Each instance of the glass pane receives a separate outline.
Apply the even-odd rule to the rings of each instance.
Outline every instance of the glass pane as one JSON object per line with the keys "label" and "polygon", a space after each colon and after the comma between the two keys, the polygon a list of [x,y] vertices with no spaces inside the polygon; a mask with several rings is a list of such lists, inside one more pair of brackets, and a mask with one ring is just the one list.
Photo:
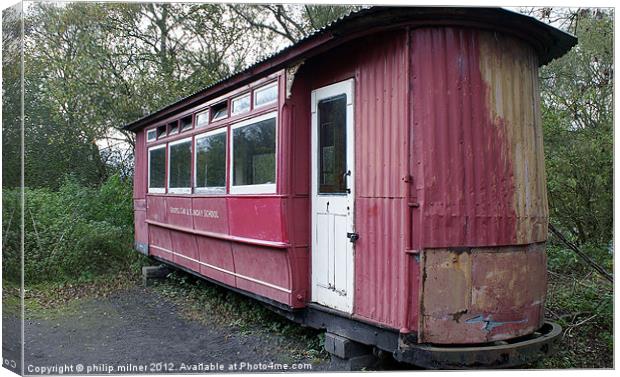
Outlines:
{"label": "glass pane", "polygon": [[159,149],[149,150],[150,158],[149,187],[152,188],[165,188],[165,148],[157,148]]}
{"label": "glass pane", "polygon": [[238,114],[243,113],[249,111],[250,107],[250,97],[249,95],[245,95],[245,96],[237,98],[232,101],[232,113],[234,114]]}
{"label": "glass pane", "polygon": [[222,132],[217,134],[197,139],[196,144],[196,187],[202,188],[215,187],[225,187],[226,183],[226,132]]}
{"label": "glass pane", "polygon": [[152,141],[156,139],[156,130],[149,130],[147,133],[147,141]]}
{"label": "glass pane", "polygon": [[259,106],[267,104],[276,101],[277,97],[277,85],[272,86],[258,89],[255,92],[255,106]]}
{"label": "glass pane", "polygon": [[166,130],[166,126],[164,125],[162,126],[157,127],[157,137],[158,139],[165,136]]}
{"label": "glass pane", "polygon": [[228,114],[227,102],[223,102],[221,103],[213,106],[211,110],[213,115],[212,120],[213,121],[214,121],[226,118]]}
{"label": "glass pane", "polygon": [[233,185],[239,185],[271,184],[275,183],[275,161],[276,139],[276,119],[272,118],[242,127],[233,130],[233,148],[234,152],[233,161]]}
{"label": "glass pane", "polygon": [[208,114],[209,114],[208,110],[207,110],[196,115],[196,127],[200,127],[205,125],[208,124]]}
{"label": "glass pane", "polygon": [[192,128],[192,116],[190,115],[191,116],[187,116],[181,119],[181,132]]}
{"label": "glass pane", "polygon": [[169,124],[169,133],[167,134],[172,135],[178,133],[179,127],[178,122],[175,121],[175,122]]}
{"label": "glass pane", "polygon": [[189,139],[188,141],[176,144],[170,146],[170,181],[170,188],[190,188],[191,169],[190,167],[191,161],[191,142]]}
{"label": "glass pane", "polygon": [[346,96],[345,94],[322,100],[318,103],[319,146],[318,154],[319,162],[319,193],[346,193],[347,191],[345,175],[347,171],[346,160]]}

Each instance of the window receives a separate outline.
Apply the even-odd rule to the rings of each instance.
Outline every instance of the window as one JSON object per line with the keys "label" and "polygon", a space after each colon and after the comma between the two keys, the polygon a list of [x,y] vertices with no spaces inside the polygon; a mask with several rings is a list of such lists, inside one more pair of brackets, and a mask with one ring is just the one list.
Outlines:
{"label": "window", "polygon": [[226,184],[226,139],[227,133],[226,128],[213,131],[196,137],[195,144],[195,192],[200,193],[224,193]]}
{"label": "window", "polygon": [[185,117],[180,120],[180,131],[182,132],[188,130],[192,128],[192,115],[190,115]]}
{"label": "window", "polygon": [[347,106],[346,95],[342,94],[337,96],[321,100],[318,104],[318,156],[319,168],[318,170],[319,194],[328,193],[347,193],[346,180],[347,169],[346,162],[346,110]]}
{"label": "window", "polygon": [[168,135],[172,135],[177,134],[179,130],[179,126],[178,121],[175,121],[168,124],[168,126],[169,132],[168,130]]}
{"label": "window", "polygon": [[157,127],[157,132],[156,130],[157,135],[157,139],[159,139],[166,136],[166,125],[162,125],[162,126]]}
{"label": "window", "polygon": [[191,138],[181,140],[169,143],[168,180],[168,184],[169,192],[174,193],[190,193],[191,169]]}
{"label": "window", "polygon": [[149,148],[148,153],[148,193],[165,193],[165,144]]}
{"label": "window", "polygon": [[231,101],[232,113],[232,115],[235,115],[247,112],[250,110],[250,95],[249,93],[247,94],[236,98]]}
{"label": "window", "polygon": [[232,157],[231,172],[232,178],[231,193],[270,193],[275,192],[276,160],[276,113],[274,112],[233,125],[232,130],[231,151]]}
{"label": "window", "polygon": [[206,110],[196,114],[196,127],[200,127],[204,126],[208,124],[208,120],[209,110]]}
{"label": "window", "polygon": [[153,141],[156,140],[157,136],[156,131],[157,133],[156,129],[152,129],[147,131],[147,142]]}
{"label": "window", "polygon": [[266,105],[276,101],[277,99],[277,94],[278,90],[277,87],[277,83],[273,83],[255,90],[254,95],[254,107],[258,107]]}
{"label": "window", "polygon": [[211,121],[215,121],[227,118],[228,114],[228,111],[227,102],[225,101],[213,106],[211,110],[212,116]]}

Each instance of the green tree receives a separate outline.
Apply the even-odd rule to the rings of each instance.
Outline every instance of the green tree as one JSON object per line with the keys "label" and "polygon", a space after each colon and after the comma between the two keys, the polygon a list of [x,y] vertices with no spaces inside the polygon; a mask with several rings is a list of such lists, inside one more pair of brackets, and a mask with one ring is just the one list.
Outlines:
{"label": "green tree", "polygon": [[550,211],[551,221],[568,233],[579,243],[607,244],[612,240],[613,210],[613,11],[600,9],[583,9],[559,11],[546,8],[539,11],[543,19],[561,25],[565,30],[575,33],[580,42],[565,56],[552,62],[541,70],[541,92]]}

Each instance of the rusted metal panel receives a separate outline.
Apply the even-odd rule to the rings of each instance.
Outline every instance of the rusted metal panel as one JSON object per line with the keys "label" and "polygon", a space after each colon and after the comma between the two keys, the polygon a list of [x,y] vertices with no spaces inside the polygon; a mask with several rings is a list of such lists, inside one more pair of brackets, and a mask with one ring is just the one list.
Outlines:
{"label": "rusted metal panel", "polygon": [[424,28],[413,30],[411,35],[412,61],[412,104],[414,171],[417,198],[420,206],[415,219],[415,237],[417,248],[524,244],[546,241],[547,204],[540,117],[537,100],[537,61],[533,49],[519,40],[496,33],[464,28]]}
{"label": "rusted metal panel", "polygon": [[420,327],[418,336],[420,342],[447,344],[482,343],[513,338],[531,333],[542,326],[544,301],[546,289],[545,243],[517,246],[482,248],[428,249],[423,252],[422,275],[423,276]]}
{"label": "rusted metal panel", "polygon": [[544,357],[549,356],[556,352],[560,345],[562,332],[561,327],[551,322],[545,322],[539,331],[528,336],[514,339],[497,344],[471,345],[467,346],[415,344],[411,344],[401,341],[398,350],[394,353],[396,360],[408,362],[427,369],[485,369],[508,368],[526,365],[530,364]]}

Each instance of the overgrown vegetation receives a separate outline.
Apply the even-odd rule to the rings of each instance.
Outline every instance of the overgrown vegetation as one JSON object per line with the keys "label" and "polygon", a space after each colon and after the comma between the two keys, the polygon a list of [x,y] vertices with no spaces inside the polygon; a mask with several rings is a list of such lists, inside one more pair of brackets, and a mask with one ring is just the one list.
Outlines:
{"label": "overgrown vegetation", "polygon": [[[557,354],[540,362],[537,366],[548,368],[609,368],[613,366],[613,286],[584,263],[576,258],[574,253],[553,240],[547,248],[549,280],[546,308],[546,317],[558,323],[563,329],[563,339]],[[613,255],[607,248],[589,248],[585,250],[601,264],[610,269]]]}
{"label": "overgrown vegetation", "polygon": [[[68,281],[85,281],[101,275],[136,269],[143,259],[136,253],[131,251],[133,242],[133,215],[132,186],[129,180],[121,180],[118,175],[113,175],[98,187],[85,187],[69,175],[57,191],[46,188],[25,189],[24,216],[24,278],[27,285],[45,282],[52,283]],[[3,272],[7,278],[15,280],[19,276],[20,262],[19,254],[20,234],[16,226],[19,215],[19,191],[5,189],[3,193],[3,219],[16,219],[7,224],[4,233],[4,244],[3,251],[6,255]]]}

